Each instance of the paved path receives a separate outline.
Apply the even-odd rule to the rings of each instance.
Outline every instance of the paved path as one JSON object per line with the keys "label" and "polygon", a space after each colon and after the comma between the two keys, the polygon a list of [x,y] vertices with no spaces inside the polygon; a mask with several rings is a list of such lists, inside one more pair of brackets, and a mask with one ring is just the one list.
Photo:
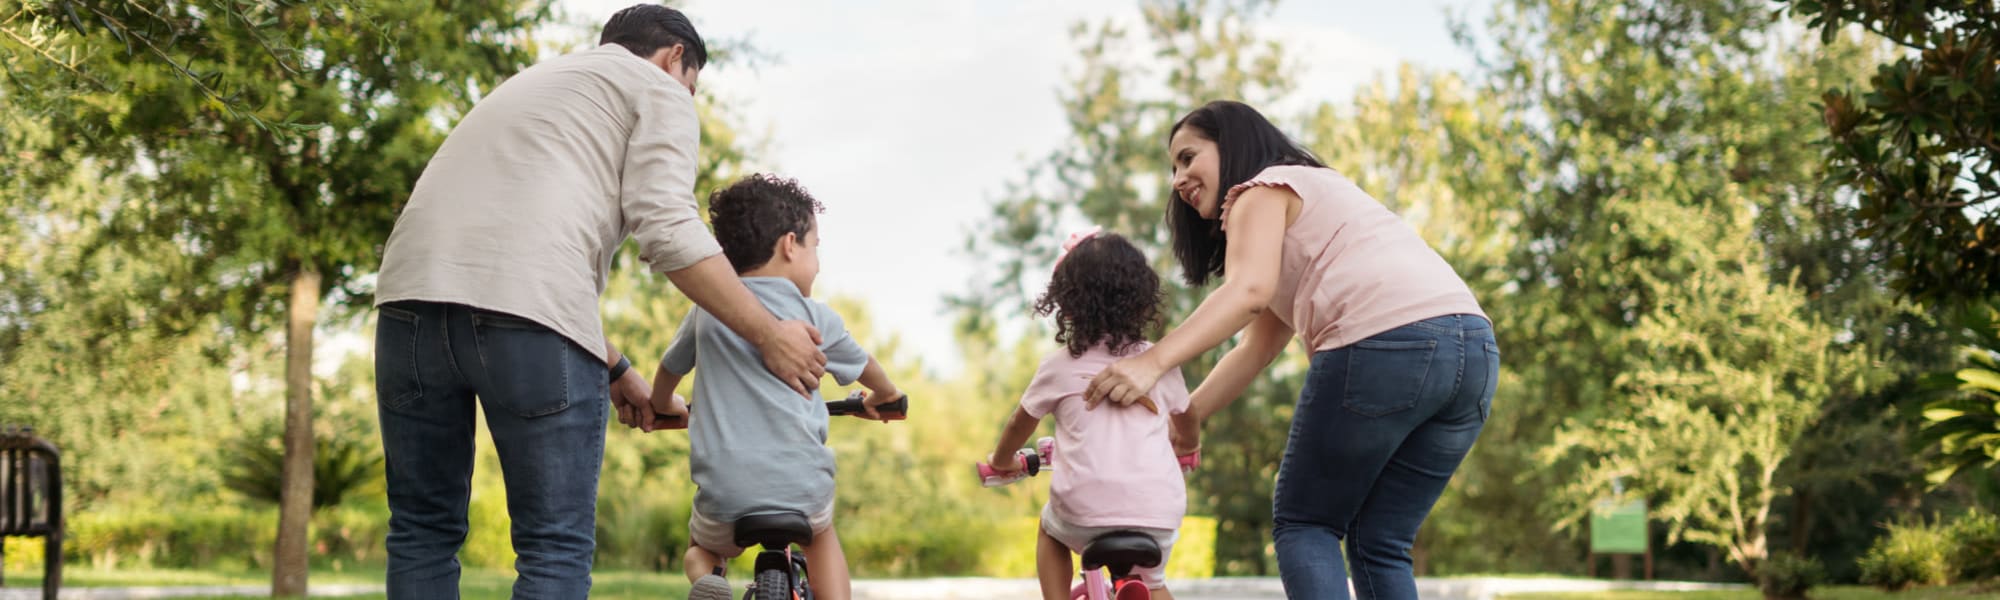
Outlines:
{"label": "paved path", "polygon": [[[1650,582],[1512,578],[1419,578],[1419,596],[1428,600],[1492,600],[1505,593],[1538,592],[1594,592],[1621,589],[1676,591],[1746,589],[1746,586],[1679,582]],[[855,600],[950,599],[977,600],[1032,598],[1039,594],[1036,582],[1028,579],[959,578],[855,581]],[[265,585],[205,586],[65,589],[59,597],[66,600],[129,600],[207,596],[267,597],[270,589]],[[1217,578],[1201,580],[1177,580],[1172,583],[1176,598],[1187,600],[1257,600],[1285,598],[1276,578]],[[327,584],[310,586],[313,597],[332,597],[383,592],[381,585],[344,585]],[[40,600],[40,589],[13,587],[0,590],[0,600]]]}
{"label": "paved path", "polygon": [[[1646,582],[1561,579],[1467,578],[1424,578],[1418,580],[1419,596],[1428,600],[1492,600],[1504,593],[1537,592],[1594,592],[1618,589],[1637,589],[1671,591],[1746,589],[1746,586],[1676,582]],[[1032,580],[1021,579],[943,578],[906,580],[864,580],[855,582],[855,600],[952,599],[1003,599],[1032,598],[1039,594],[1037,584]],[[1169,581],[1176,598],[1188,600],[1256,600],[1285,598],[1277,578],[1216,578],[1212,579]]]}

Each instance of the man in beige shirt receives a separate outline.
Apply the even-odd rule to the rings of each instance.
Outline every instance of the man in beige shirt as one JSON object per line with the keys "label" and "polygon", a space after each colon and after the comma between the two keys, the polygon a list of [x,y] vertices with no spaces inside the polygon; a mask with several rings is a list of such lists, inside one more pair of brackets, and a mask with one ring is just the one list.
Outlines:
{"label": "man in beige shirt", "polygon": [[700,127],[691,96],[708,53],[686,15],[660,5],[636,5],[611,16],[595,49],[545,61],[520,72],[477,102],[434,154],[387,242],[378,284],[377,383],[391,517],[387,545],[389,598],[458,598],[456,554],[466,537],[476,405],[483,407],[505,478],[518,574],[514,598],[586,598],[594,544],[595,506],[609,404],[624,412],[646,404],[651,391],[641,373],[604,337],[597,307],[613,257],[627,236],[637,240],[642,262],[666,276],[695,303],[755,345],[769,370],[804,395],[816,388],[827,359],[817,350],[818,332],[803,322],[776,320],[744,287],[699,216],[693,192]]}

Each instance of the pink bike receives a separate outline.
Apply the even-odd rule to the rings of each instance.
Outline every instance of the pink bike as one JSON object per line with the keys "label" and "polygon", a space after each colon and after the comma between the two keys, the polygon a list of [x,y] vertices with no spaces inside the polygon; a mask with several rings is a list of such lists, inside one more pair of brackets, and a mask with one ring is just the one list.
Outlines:
{"label": "pink bike", "polygon": [[[1093,538],[1082,551],[1082,582],[1073,587],[1070,596],[1073,600],[1151,600],[1150,590],[1135,569],[1157,567],[1162,559],[1161,548],[1151,536],[1137,531],[1112,531]],[[1051,468],[1054,455],[1053,438],[1044,437],[1037,440],[1035,449],[1022,448],[1016,455],[1023,468],[1018,471],[1002,473],[983,461],[975,466],[983,484],[988,488],[1006,485],[1031,477]],[[1178,457],[1184,473],[1192,470],[1198,463],[1200,454],[1196,453]]]}

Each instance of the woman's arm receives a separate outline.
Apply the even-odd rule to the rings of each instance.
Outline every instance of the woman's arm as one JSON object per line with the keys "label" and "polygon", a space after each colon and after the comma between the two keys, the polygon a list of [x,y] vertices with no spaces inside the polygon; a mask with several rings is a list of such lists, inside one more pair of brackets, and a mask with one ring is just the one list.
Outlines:
{"label": "woman's arm", "polygon": [[1245,330],[1243,342],[1224,356],[1215,368],[1191,395],[1189,412],[1197,422],[1204,421],[1235,401],[1262,370],[1281,354],[1293,334],[1292,330],[1273,314],[1266,311]]}
{"label": "woman's arm", "polygon": [[1107,399],[1127,405],[1144,396],[1167,369],[1178,367],[1236,334],[1262,313],[1270,302],[1277,285],[1289,207],[1299,197],[1287,188],[1258,186],[1243,192],[1232,206],[1226,223],[1231,236],[1225,259],[1225,282],[1205,300],[1181,325],[1144,353],[1116,362],[1094,378],[1084,394],[1091,407]]}

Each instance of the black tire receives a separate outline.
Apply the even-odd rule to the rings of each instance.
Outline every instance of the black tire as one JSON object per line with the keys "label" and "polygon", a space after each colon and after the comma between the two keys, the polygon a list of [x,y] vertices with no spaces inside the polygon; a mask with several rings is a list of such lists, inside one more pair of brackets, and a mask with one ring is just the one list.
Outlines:
{"label": "black tire", "polygon": [[788,573],[780,570],[764,570],[756,573],[755,582],[756,600],[793,600]]}

